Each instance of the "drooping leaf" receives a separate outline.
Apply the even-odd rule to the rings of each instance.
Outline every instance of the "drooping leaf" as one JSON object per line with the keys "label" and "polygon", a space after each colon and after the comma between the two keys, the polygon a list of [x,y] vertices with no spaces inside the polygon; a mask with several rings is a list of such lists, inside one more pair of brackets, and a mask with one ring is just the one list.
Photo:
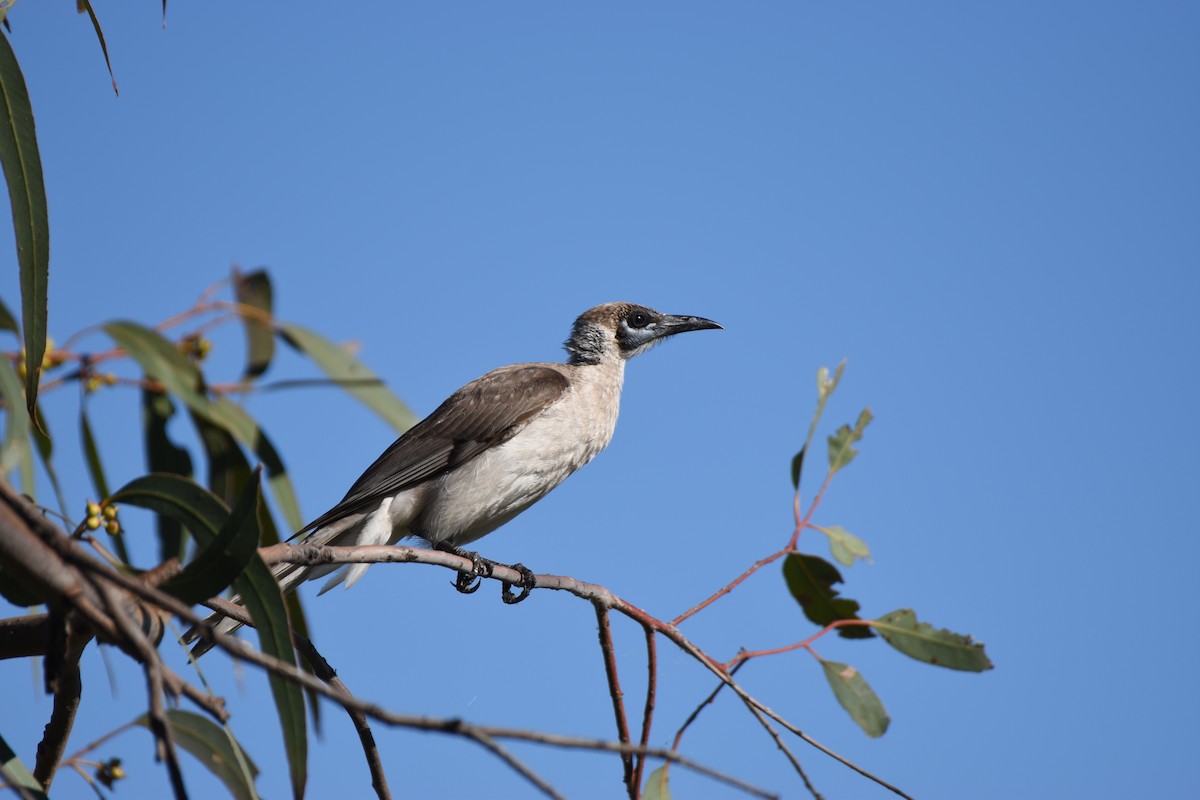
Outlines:
{"label": "drooping leaf", "polygon": [[98,498],[107,498],[109,494],[108,483],[87,411],[87,402],[85,398],[80,405],[80,426],[82,447],[84,451],[85,461],[94,490]]}
{"label": "drooping leaf", "polygon": [[255,470],[253,479],[248,484],[214,539],[200,550],[181,572],[164,582],[161,588],[190,605],[222,593],[242,572],[258,547],[259,533],[257,519],[260,499],[259,470]]}
{"label": "drooping leaf", "polygon": [[868,736],[875,738],[881,736],[887,730],[890,720],[881,701],[862,676],[854,667],[837,662],[821,660],[824,673],[839,703]]}
{"label": "drooping leaf", "polygon": [[[255,780],[260,771],[231,734],[207,718],[192,712],[176,709],[167,709],[166,716],[175,742],[204,765],[211,773],[221,781],[236,800],[257,800]],[[134,722],[144,727],[150,728],[148,715],[143,715]]]}
{"label": "drooping leaf", "polygon": [[41,785],[9,746],[2,736],[0,736],[0,776],[13,787],[19,797],[31,800],[47,800],[47,796],[43,790]]}
{"label": "drooping leaf", "polygon": [[971,636],[935,628],[927,623],[917,621],[914,610],[901,608],[875,620],[875,628],[888,644],[915,659],[934,665],[957,670],[979,672],[991,670],[994,666],[986,654],[982,643],[975,642]]}
{"label": "drooping leaf", "polygon": [[[170,439],[167,428],[169,421],[176,411],[174,405],[166,393],[144,388],[141,392],[143,436],[145,446],[147,468],[150,473],[169,473],[191,477],[193,470],[191,457],[187,450]],[[185,552],[185,538],[183,524],[168,515],[158,514],[155,519],[161,561],[176,558],[183,559]]]}
{"label": "drooping leaf", "polygon": [[253,451],[266,467],[269,486],[289,526],[297,530],[303,525],[294,489],[282,461],[270,440],[253,419],[239,406],[224,397],[210,399],[203,391],[202,377],[198,369],[166,339],[156,332],[133,322],[119,321],[106,324],[103,328],[144,370],[197,414],[228,431],[243,445]]}
{"label": "drooping leaf", "polygon": [[[3,440],[0,446],[0,471],[6,476],[15,469],[27,470],[32,475],[32,456],[28,436],[30,427],[28,414],[24,412],[24,394],[22,384],[15,370],[6,358],[0,358],[0,399],[4,405],[5,425]],[[31,490],[31,485],[23,485],[23,489],[27,492]]]}
{"label": "drooping leaf", "polygon": [[[242,313],[241,318],[245,329],[247,350],[247,361],[243,376],[244,380],[261,376],[269,366],[275,351],[275,336],[270,324],[252,313]],[[268,319],[273,315],[273,290],[267,271],[262,269],[249,273],[243,273],[234,268],[232,282],[237,302],[258,312]]]}
{"label": "drooping leaf", "polygon": [[133,479],[110,497],[112,501],[147,509],[174,519],[191,530],[202,548],[213,542],[230,516],[230,509],[223,501],[192,480],[183,476],[167,473],[153,473]]}
{"label": "drooping leaf", "polygon": [[642,796],[643,800],[671,800],[671,793],[669,789],[669,775],[665,764],[651,772],[646,781]]}
{"label": "drooping leaf", "polygon": [[0,299],[0,330],[6,330],[15,333],[19,338],[20,332],[19,325],[5,303]]}
{"label": "drooping leaf", "polygon": [[[784,560],[783,573],[790,592],[800,605],[809,620],[822,627],[839,620],[858,619],[859,604],[855,600],[840,597],[833,585],[842,582],[841,574],[831,563],[815,556],[799,553],[792,553]],[[837,629],[838,634],[847,639],[869,638],[873,635],[868,627],[856,625]]]}
{"label": "drooping leaf", "polygon": [[[261,650],[292,665],[297,663],[291,639],[285,604],[278,585],[265,563],[255,554],[245,571],[235,585],[256,626]],[[294,799],[302,800],[307,777],[307,730],[303,694],[297,685],[274,674],[268,674],[269,681],[283,735]]]}
{"label": "drooping leaf", "polygon": [[295,324],[283,323],[278,327],[286,342],[296,350],[306,355],[335,383],[339,385],[382,418],[399,433],[406,431],[418,420],[406,404],[387,388],[379,378],[359,360],[345,350],[321,335]]}
{"label": "drooping leaf", "polygon": [[870,552],[866,544],[858,537],[850,533],[840,526],[830,526],[826,527],[814,526],[829,537],[831,552],[837,561],[846,566],[852,566],[856,559],[869,560]]}
{"label": "drooping leaf", "polygon": [[831,379],[829,375],[829,369],[823,366],[818,369],[817,378],[818,401],[803,446],[793,459],[791,466],[793,488],[798,491],[805,459],[817,427],[829,398],[836,389],[844,371],[846,360],[842,359]]}
{"label": "drooping leaf", "polygon": [[861,440],[865,428],[873,419],[870,409],[864,409],[860,414],[853,428],[848,425],[841,426],[836,433],[828,438],[828,447],[831,472],[836,472],[849,464],[859,452],[852,445]]}
{"label": "drooping leaf", "polygon": [[41,412],[40,404],[34,408],[35,425],[31,427],[30,436],[59,505],[60,511],[66,519],[70,519],[66,502],[53,460],[53,442],[45,419]]}
{"label": "drooping leaf", "polygon": [[49,245],[48,212],[34,119],[27,89],[20,67],[6,35],[0,34],[0,101],[4,106],[5,115],[0,124],[0,160],[9,190],[20,274],[25,355],[25,388],[26,408],[31,418],[34,413],[47,335]]}
{"label": "drooping leaf", "polygon": [[79,11],[85,11],[89,16],[101,47],[102,51],[110,77],[115,94],[119,95],[119,91],[111,63],[108,50],[103,32],[97,16],[91,4],[90,0],[77,0]]}

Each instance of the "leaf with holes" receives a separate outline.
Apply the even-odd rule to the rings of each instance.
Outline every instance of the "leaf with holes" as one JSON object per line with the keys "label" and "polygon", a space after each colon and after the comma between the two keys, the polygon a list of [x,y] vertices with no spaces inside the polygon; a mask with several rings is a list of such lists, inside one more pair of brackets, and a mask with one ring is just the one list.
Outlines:
{"label": "leaf with holes", "polygon": [[[858,620],[858,601],[839,597],[834,585],[843,581],[836,567],[823,559],[808,554],[794,553],[785,558],[783,573],[790,592],[801,606],[806,617],[814,623],[823,627],[838,620]],[[839,628],[837,633],[844,638],[869,638],[873,635],[868,627],[856,625]]]}
{"label": "leaf with holes", "polygon": [[927,623],[919,622],[911,609],[901,609],[874,620],[874,627],[888,644],[912,658],[934,665],[956,670],[982,672],[994,667],[984,650],[984,645],[973,640],[971,636],[935,628]]}
{"label": "leaf with holes", "polygon": [[860,440],[867,425],[874,419],[869,407],[861,412],[853,428],[848,425],[841,426],[834,435],[828,436],[828,452],[831,472],[836,472],[849,464],[859,452],[852,446]]}

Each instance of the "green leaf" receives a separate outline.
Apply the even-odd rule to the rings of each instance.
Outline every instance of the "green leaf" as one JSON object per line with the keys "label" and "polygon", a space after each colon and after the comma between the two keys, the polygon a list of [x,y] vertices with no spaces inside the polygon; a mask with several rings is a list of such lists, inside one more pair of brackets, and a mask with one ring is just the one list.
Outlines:
{"label": "green leaf", "polygon": [[[242,313],[241,318],[245,329],[247,346],[247,361],[243,376],[244,380],[255,378],[263,374],[269,366],[275,351],[274,332],[269,324],[252,313]],[[238,303],[259,311],[269,319],[273,312],[273,289],[267,272],[261,269],[245,274],[234,268],[232,277],[233,289]]]}
{"label": "green leaf", "polygon": [[807,447],[807,443],[793,458],[791,465],[791,478],[794,489],[798,491]]}
{"label": "green leaf", "polygon": [[53,461],[53,442],[39,404],[35,406],[34,413],[35,424],[30,431],[30,435],[44,470],[50,482],[61,512],[65,520],[70,518],[64,494]]}
{"label": "green leaf", "polygon": [[378,377],[360,361],[345,350],[323,336],[300,326],[282,322],[279,326],[280,333],[288,344],[311,359],[333,382],[339,385],[382,418],[399,433],[406,431],[418,420],[406,404],[388,389]]}
{"label": "green leaf", "polygon": [[956,670],[980,672],[990,669],[994,666],[984,651],[984,645],[973,641],[972,637],[933,627],[927,623],[919,622],[911,609],[900,609],[875,620],[874,627],[889,644],[901,652],[923,662]]}
{"label": "green leaf", "polygon": [[646,781],[641,800],[671,800],[667,768],[666,763],[651,772]]}
{"label": "green leaf", "polygon": [[194,604],[219,594],[235,581],[256,551],[259,540],[259,529],[257,520],[260,498],[259,470],[255,470],[254,476],[213,540],[200,550],[179,574],[164,582],[161,588],[187,603]]}
{"label": "green leaf", "polygon": [[[0,358],[0,398],[3,402],[5,413],[5,428],[2,443],[0,443],[0,472],[7,476],[13,470],[19,468],[24,472],[27,464],[30,475],[32,471],[32,456],[28,436],[30,427],[28,414],[20,410],[24,408],[24,393],[21,381],[11,363],[5,358]],[[31,490],[31,485],[24,485],[23,489],[27,492]]]}
{"label": "green leaf", "polygon": [[[208,546],[216,537],[231,513],[221,500],[194,481],[181,476],[163,473],[140,477],[129,483],[113,496],[113,500],[171,515],[187,526],[202,546]],[[269,567],[253,551],[244,571],[232,584],[255,623],[262,651],[294,665],[296,661],[284,600]],[[276,676],[268,676],[281,723],[295,796],[301,798],[306,780],[307,736],[302,692],[295,685]],[[201,653],[207,649],[201,641],[196,652]]]}
{"label": "green leaf", "polygon": [[87,12],[93,25],[94,30],[96,34],[108,69],[115,94],[119,95],[119,90],[112,67],[107,46],[103,32],[97,16],[95,13],[90,0],[77,0],[79,8]]}
{"label": "green leaf", "polygon": [[[179,446],[170,439],[167,429],[170,418],[175,414],[175,408],[168,394],[144,388],[141,394],[143,433],[148,471],[152,473],[171,473],[189,477],[193,474],[192,460],[187,450]],[[185,552],[185,538],[183,526],[177,519],[160,514],[155,517],[161,562],[173,557],[183,559]]]}
{"label": "green leaf", "polygon": [[19,336],[20,332],[18,323],[6,305],[0,299],[0,330],[5,330],[13,332]]}
{"label": "green leaf", "polygon": [[846,566],[852,566],[856,559],[870,560],[870,551],[866,544],[859,538],[839,526],[813,526],[829,537],[831,552],[835,559]]}
{"label": "green leaf", "polygon": [[868,736],[875,738],[881,736],[887,730],[890,720],[880,700],[856,668],[839,662],[827,661],[822,659],[821,663],[826,677],[839,703]]}
{"label": "green leaf", "polygon": [[244,446],[252,450],[267,469],[268,484],[288,524],[295,530],[303,525],[295,492],[282,461],[270,440],[251,417],[242,408],[225,398],[210,399],[203,391],[202,377],[198,369],[164,337],[152,330],[133,322],[119,321],[104,325],[104,330],[152,377],[204,419],[227,430]]}
{"label": "green leaf", "polygon": [[828,437],[828,444],[830,467],[831,472],[836,472],[849,464],[857,454],[857,450],[851,446],[861,440],[865,427],[874,419],[869,408],[863,410],[860,414],[853,429],[848,425],[841,426],[834,435]]}
{"label": "green leaf", "polygon": [[[169,708],[165,713],[175,742],[194,757],[225,785],[230,794],[238,800],[258,800],[254,782],[260,771],[230,733],[207,718],[192,712]],[[134,723],[150,729],[148,715],[142,715]]]}
{"label": "green leaf", "polygon": [[102,499],[109,497],[109,489],[105,473],[87,411],[87,401],[85,398],[80,405],[80,422],[81,438],[87,469],[95,491],[98,497]]}
{"label": "green leaf", "polygon": [[0,127],[0,159],[9,189],[20,273],[26,373],[25,378],[26,408],[31,417],[34,413],[47,335],[49,244],[48,211],[33,113],[23,74],[6,35],[0,34],[0,97],[6,113]]}
{"label": "green leaf", "polygon": [[6,782],[14,786],[18,797],[27,798],[34,800],[48,800],[41,785],[8,745],[4,738],[0,735],[0,773]]}
{"label": "green leaf", "polygon": [[[245,571],[235,585],[255,624],[258,633],[261,650],[292,665],[296,663],[284,601],[277,582],[264,562],[255,554]],[[269,681],[283,735],[294,798],[299,800],[303,797],[307,776],[307,730],[303,694],[297,685],[274,674],[268,674]]]}
{"label": "green leaf", "polygon": [[[859,602],[846,598],[840,598],[833,585],[842,582],[842,578],[836,567],[821,558],[807,554],[793,553],[786,558],[783,567],[783,573],[790,592],[801,606],[806,617],[814,623],[823,627],[838,620],[858,619]],[[855,625],[836,629],[839,635],[848,639],[869,638],[873,635],[868,627]]]}

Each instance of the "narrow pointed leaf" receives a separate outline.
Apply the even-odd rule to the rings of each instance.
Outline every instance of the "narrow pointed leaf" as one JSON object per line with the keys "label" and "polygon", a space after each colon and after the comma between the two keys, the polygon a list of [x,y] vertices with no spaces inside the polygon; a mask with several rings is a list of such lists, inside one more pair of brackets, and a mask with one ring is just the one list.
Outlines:
{"label": "narrow pointed leaf", "polygon": [[651,772],[646,781],[641,800],[671,800],[671,793],[669,789],[669,775],[665,764]]}
{"label": "narrow pointed leaf", "polygon": [[298,529],[303,525],[294,489],[282,461],[270,440],[253,419],[239,406],[225,398],[210,399],[203,391],[202,377],[198,369],[166,339],[153,330],[132,322],[120,321],[106,324],[103,329],[151,376],[195,412],[209,421],[226,429],[242,444],[254,452],[267,469],[268,484],[289,526]]}
{"label": "narrow pointed leaf", "polygon": [[[255,554],[246,570],[235,585],[256,626],[261,650],[294,666],[297,662],[292,644],[285,604],[278,585],[265,563]],[[294,799],[302,799],[307,778],[307,730],[303,694],[297,685],[272,673],[268,677],[283,735]]]}
{"label": "narrow pointed leaf", "polygon": [[84,450],[85,461],[94,490],[99,498],[105,498],[109,496],[109,488],[105,473],[87,411],[87,402],[85,398],[80,407],[80,425],[82,446]]}
{"label": "narrow pointed leaf", "polygon": [[34,413],[35,425],[31,427],[30,436],[46,474],[50,482],[61,512],[65,519],[70,519],[64,494],[53,461],[53,442],[39,404],[35,406]]}
{"label": "narrow pointed leaf", "polygon": [[6,305],[0,299],[0,330],[6,330],[14,333],[20,336],[20,331],[18,323]]}
{"label": "narrow pointed leaf", "polygon": [[[842,578],[836,567],[823,559],[807,554],[793,553],[786,558],[783,567],[783,573],[790,592],[801,606],[805,615],[810,621],[823,627],[838,620],[858,619],[859,604],[855,600],[840,597],[833,584],[842,583]],[[855,625],[836,629],[839,635],[847,639],[869,638],[873,635],[868,627]]]}
{"label": "narrow pointed leaf", "polygon": [[[0,395],[4,408],[5,425],[3,439],[0,445],[0,472],[7,475],[21,466],[22,462],[30,462],[31,456],[28,435],[30,427],[28,414],[24,412],[24,390],[16,371],[6,358],[0,358]],[[25,491],[29,491],[29,487],[25,486]]]}
{"label": "narrow pointed leaf", "polygon": [[807,446],[807,443],[793,458],[791,465],[791,478],[794,489],[798,490],[799,488]]}
{"label": "narrow pointed leaf", "polygon": [[0,736],[0,774],[6,782],[12,786],[18,797],[34,800],[47,800],[47,796],[41,785],[9,746],[2,736]]}
{"label": "narrow pointed leaf", "polygon": [[881,736],[887,730],[890,720],[881,701],[862,676],[854,667],[837,662],[821,660],[825,675],[839,703],[868,736],[875,738]]}
{"label": "narrow pointed leaf", "polygon": [[153,511],[159,514],[169,516],[187,527],[193,534],[202,548],[212,543],[230,516],[230,509],[223,501],[189,478],[169,473],[154,473],[134,479],[121,488],[110,498],[113,502],[124,503]]}
{"label": "narrow pointed leaf", "polygon": [[[275,352],[275,339],[273,330],[267,322],[249,313],[242,313],[241,318],[245,329],[247,350],[247,361],[243,376],[244,380],[261,376],[268,368]],[[269,319],[273,312],[273,291],[269,276],[265,270],[243,273],[234,268],[232,281],[237,302],[260,312]]]}
{"label": "narrow pointed leaf", "polygon": [[258,511],[260,499],[259,470],[258,469],[214,539],[200,550],[179,574],[164,582],[161,588],[188,604],[197,603],[221,593],[241,575],[259,543]]}
{"label": "narrow pointed leaf", "polygon": [[853,429],[848,425],[841,426],[836,433],[828,438],[828,449],[831,472],[836,472],[849,464],[859,452],[852,446],[861,440],[865,428],[873,419],[870,409],[864,409],[860,414]]}
{"label": "narrow pointed leaf", "polygon": [[975,642],[971,636],[935,628],[927,623],[919,622],[911,609],[900,609],[875,620],[874,627],[889,644],[901,652],[923,662],[956,670],[979,672],[989,670],[994,666],[986,654],[982,643]]}
{"label": "narrow pointed leaf", "polygon": [[870,551],[866,544],[858,537],[850,533],[840,526],[833,526],[823,527],[817,526],[818,529],[829,537],[832,554],[836,560],[846,566],[851,566],[856,559],[870,560]]}
{"label": "narrow pointed leaf", "polygon": [[380,379],[358,359],[328,339],[310,330],[294,324],[282,323],[278,328],[288,344],[311,359],[332,381],[339,385],[382,418],[398,432],[404,432],[418,420],[406,404],[390,391]]}
{"label": "narrow pointed leaf", "polygon": [[32,418],[35,409],[42,363],[46,348],[48,301],[49,234],[47,205],[33,114],[24,78],[7,36],[0,34],[0,101],[4,106],[4,115],[0,122],[0,160],[9,190],[20,274],[26,371],[25,380],[26,409]]}
{"label": "narrow pointed leaf", "polygon": [[[191,457],[187,450],[171,440],[167,429],[169,421],[176,411],[168,394],[144,388],[141,394],[143,433],[146,455],[147,471],[153,473],[171,473],[191,478],[193,469]],[[160,560],[165,561],[173,557],[183,559],[186,545],[184,527],[177,519],[159,513],[155,519],[159,544]]]}
{"label": "narrow pointed leaf", "polygon": [[[224,784],[231,796],[239,800],[258,800],[254,782],[260,771],[229,732],[207,718],[192,712],[176,709],[168,709],[166,715],[176,744],[193,756]],[[134,722],[149,729],[149,715],[143,715]]]}
{"label": "narrow pointed leaf", "polygon": [[97,16],[95,13],[90,0],[78,0],[80,9],[85,11],[89,16],[98,39],[110,77],[115,94],[119,95],[119,91],[111,63],[105,38]]}

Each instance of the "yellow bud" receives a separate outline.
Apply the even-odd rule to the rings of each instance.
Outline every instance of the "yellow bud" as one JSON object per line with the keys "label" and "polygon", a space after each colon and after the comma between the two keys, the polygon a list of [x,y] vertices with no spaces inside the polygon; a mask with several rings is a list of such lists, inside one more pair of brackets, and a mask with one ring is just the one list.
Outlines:
{"label": "yellow bud", "polygon": [[89,500],[86,504],[86,510],[87,516],[98,516],[101,512],[101,507],[93,501]]}
{"label": "yellow bud", "polygon": [[102,513],[105,519],[109,520],[116,519],[119,509],[118,505],[113,504],[104,506]]}
{"label": "yellow bud", "polygon": [[105,529],[108,534],[114,536],[119,535],[121,532],[119,521],[113,519],[106,522]]}
{"label": "yellow bud", "polygon": [[98,516],[88,516],[85,523],[87,528],[90,530],[95,530],[99,528],[100,524],[100,520]]}
{"label": "yellow bud", "polygon": [[102,380],[105,385],[111,386],[116,384],[117,380],[117,376],[112,373],[107,373],[102,376]]}
{"label": "yellow bud", "polygon": [[90,376],[85,383],[85,392],[92,393],[99,389],[101,384],[100,379],[95,376]]}

